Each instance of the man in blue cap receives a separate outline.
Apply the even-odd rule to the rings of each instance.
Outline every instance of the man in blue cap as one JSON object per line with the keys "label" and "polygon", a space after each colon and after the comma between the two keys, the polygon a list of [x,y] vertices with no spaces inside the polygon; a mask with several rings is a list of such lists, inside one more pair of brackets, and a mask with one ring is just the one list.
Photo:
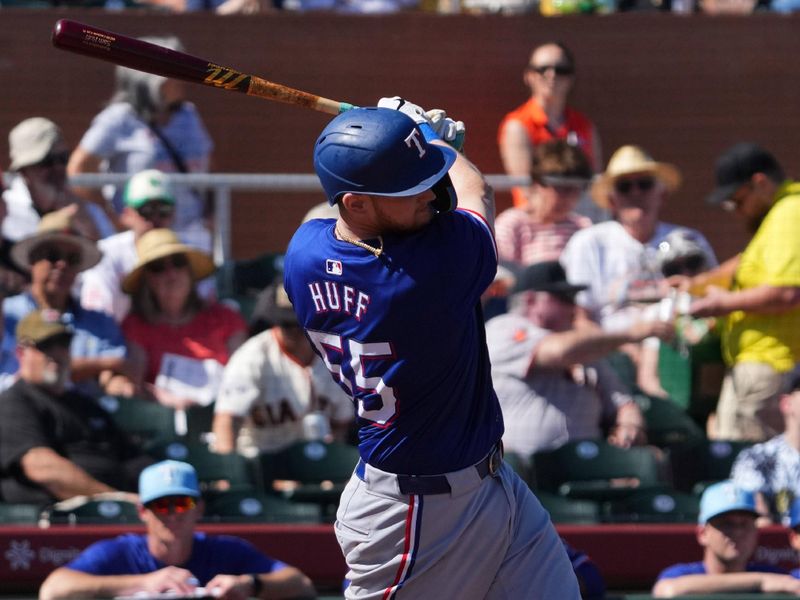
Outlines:
{"label": "man in blue cap", "polygon": [[40,600],[99,598],[170,592],[182,596],[210,596],[232,600],[243,600],[249,597],[269,599],[288,598],[315,598],[315,592],[310,580],[297,569],[263,554],[243,539],[227,536],[214,536],[196,532],[195,527],[202,513],[202,502],[195,468],[184,462],[168,460],[154,464],[142,471],[139,481],[139,515],[146,527],[146,534],[126,534],[113,539],[95,543],[69,563],[50,574],[39,591]]}
{"label": "man in blue cap", "polygon": [[756,521],[758,515],[753,494],[735,486],[732,481],[727,480],[708,487],[701,498],[700,511],[696,535],[699,544],[704,548],[703,559],[697,562],[677,564],[669,567],[661,572],[652,591],[653,597],[670,597],[693,594],[710,594],[740,592],[787,592],[800,594],[800,582],[776,567],[769,565],[749,562],[757,546],[758,532]]}

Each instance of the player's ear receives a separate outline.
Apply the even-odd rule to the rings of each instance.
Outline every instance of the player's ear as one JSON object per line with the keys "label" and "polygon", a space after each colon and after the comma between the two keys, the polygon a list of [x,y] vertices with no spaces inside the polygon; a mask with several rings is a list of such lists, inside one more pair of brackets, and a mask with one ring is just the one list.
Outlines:
{"label": "player's ear", "polygon": [[369,196],[362,194],[348,193],[347,192],[342,196],[341,201],[342,206],[349,212],[355,214],[362,214],[367,210],[369,203]]}

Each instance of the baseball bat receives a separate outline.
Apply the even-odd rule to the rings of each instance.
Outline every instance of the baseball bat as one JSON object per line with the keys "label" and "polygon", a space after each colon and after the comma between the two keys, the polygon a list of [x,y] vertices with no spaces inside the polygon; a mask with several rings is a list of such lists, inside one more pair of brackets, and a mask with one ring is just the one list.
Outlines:
{"label": "baseball bat", "polygon": [[51,39],[55,47],[106,61],[136,70],[214,87],[220,89],[241,92],[248,95],[307,108],[335,115],[350,109],[354,105],[329,99],[222,66],[202,58],[123,35],[67,19],[60,19],[54,26]]}

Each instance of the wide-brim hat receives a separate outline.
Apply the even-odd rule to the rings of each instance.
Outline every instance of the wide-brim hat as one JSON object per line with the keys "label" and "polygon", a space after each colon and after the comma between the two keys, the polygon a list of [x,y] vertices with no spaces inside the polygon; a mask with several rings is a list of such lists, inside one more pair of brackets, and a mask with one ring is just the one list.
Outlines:
{"label": "wide-brim hat", "polygon": [[590,194],[595,203],[604,208],[610,207],[608,197],[612,190],[614,182],[621,177],[639,174],[651,175],[663,183],[669,192],[673,192],[679,188],[682,178],[679,169],[672,164],[655,161],[645,150],[640,147],[632,145],[621,146],[612,156],[605,172],[596,177],[591,187]]}
{"label": "wide-brim hat", "polygon": [[102,254],[95,242],[75,232],[71,227],[69,217],[60,211],[56,211],[43,216],[37,227],[37,232],[15,243],[11,248],[10,255],[13,261],[21,268],[26,271],[30,271],[32,266],[30,258],[32,252],[41,245],[47,243],[65,243],[76,247],[80,250],[81,261],[75,268],[80,272],[95,266],[102,259]]}
{"label": "wide-brim hat", "polygon": [[138,261],[132,270],[122,281],[122,290],[128,294],[133,294],[139,289],[144,271],[148,264],[169,256],[180,254],[185,255],[188,260],[191,274],[194,281],[203,279],[211,275],[216,268],[212,259],[208,254],[198,249],[182,243],[174,231],[165,228],[151,229],[139,239],[136,246],[138,257]]}
{"label": "wide-brim hat", "polygon": [[10,131],[8,138],[9,142],[9,152],[11,160],[9,169],[13,171],[41,162],[48,154],[54,146],[62,140],[61,130],[54,122],[43,117],[34,117],[23,120]]}

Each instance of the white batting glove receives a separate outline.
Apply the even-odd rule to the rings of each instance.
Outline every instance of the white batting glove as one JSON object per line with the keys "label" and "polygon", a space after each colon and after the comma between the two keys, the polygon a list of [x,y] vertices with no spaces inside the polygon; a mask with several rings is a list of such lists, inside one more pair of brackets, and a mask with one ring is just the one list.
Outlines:
{"label": "white batting glove", "polygon": [[457,121],[447,116],[445,111],[441,109],[433,109],[426,112],[430,125],[437,135],[457,151],[462,151],[465,139],[465,124],[461,121]]}
{"label": "white batting glove", "polygon": [[382,108],[386,108],[399,111],[405,114],[414,120],[418,124],[430,123],[425,111],[419,106],[409,102],[398,96],[390,97],[385,97],[380,99],[377,106]]}

